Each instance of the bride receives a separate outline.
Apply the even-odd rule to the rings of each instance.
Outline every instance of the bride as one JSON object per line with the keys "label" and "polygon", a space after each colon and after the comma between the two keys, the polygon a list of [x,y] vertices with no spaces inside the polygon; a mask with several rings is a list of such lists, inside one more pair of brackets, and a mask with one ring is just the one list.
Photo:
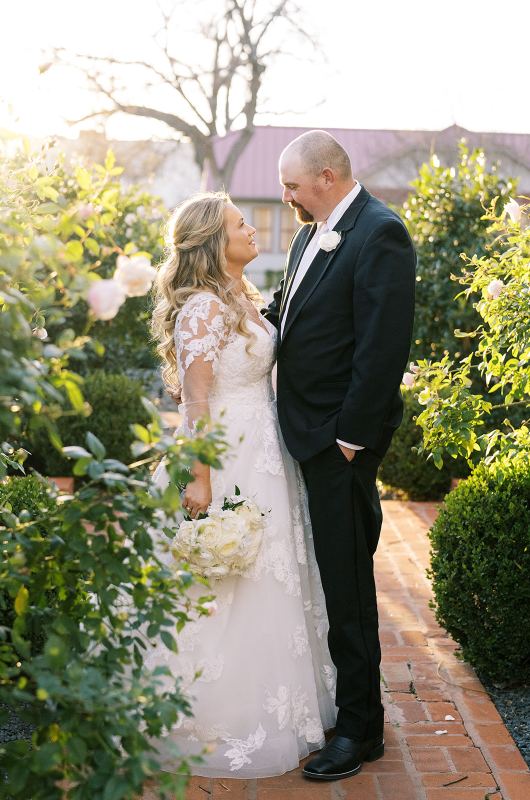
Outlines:
{"label": "bride", "polygon": [[[229,448],[220,470],[196,462],[182,502],[192,518],[233,494],[235,485],[268,515],[258,560],[242,575],[213,580],[211,586],[216,598],[216,613],[190,622],[178,637],[179,654],[172,653],[159,641],[147,655],[147,667],[166,664],[191,699],[193,717],[183,717],[169,737],[185,756],[208,752],[203,761],[192,768],[194,774],[215,777],[257,778],[278,775],[297,767],[301,759],[324,746],[324,731],[335,726],[334,686],[335,674],[327,646],[327,617],[314,552],[302,475],[283,445],[277,419],[271,376],[275,353],[276,329],[259,313],[260,295],[244,276],[244,267],[258,255],[253,229],[246,221],[224,193],[207,193],[189,199],[176,210],[169,223],[169,255],[157,275],[152,327],[163,362],[163,376],[170,392],[181,397],[182,432],[193,436],[195,422],[202,417],[222,422]],[[153,477],[159,486],[167,485],[168,476],[162,463]],[[166,771],[173,769],[161,740],[157,745]]]}

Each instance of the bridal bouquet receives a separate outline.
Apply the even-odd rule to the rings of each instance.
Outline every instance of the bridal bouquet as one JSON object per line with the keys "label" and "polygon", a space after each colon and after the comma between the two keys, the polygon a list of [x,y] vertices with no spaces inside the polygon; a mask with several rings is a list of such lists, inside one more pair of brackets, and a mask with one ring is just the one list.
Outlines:
{"label": "bridal bouquet", "polygon": [[196,573],[204,577],[222,577],[231,574],[241,574],[255,561],[261,544],[264,527],[264,515],[251,500],[240,495],[239,489],[235,486],[235,495],[225,498],[221,509],[211,508],[207,516],[194,520],[186,519],[179,525],[171,547],[172,553],[176,559],[187,562]]}

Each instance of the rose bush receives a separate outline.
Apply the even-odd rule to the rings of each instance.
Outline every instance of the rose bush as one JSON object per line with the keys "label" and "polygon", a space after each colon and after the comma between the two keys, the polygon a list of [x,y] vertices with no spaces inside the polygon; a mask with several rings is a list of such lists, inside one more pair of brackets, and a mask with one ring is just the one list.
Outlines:
{"label": "rose bush", "polygon": [[[475,343],[472,352],[458,359],[451,359],[447,354],[440,361],[419,360],[413,389],[423,410],[416,420],[423,430],[423,450],[431,455],[437,465],[441,467],[444,457],[465,457],[472,466],[474,454],[490,463],[505,454],[528,451],[529,431],[527,421],[530,403],[530,228],[526,223],[528,206],[520,205],[511,200],[505,207],[497,199],[485,215],[490,225],[489,230],[492,241],[485,256],[465,257],[466,270],[458,279],[468,297],[477,298],[473,305],[481,324],[465,334]],[[519,409],[521,417],[518,425],[491,426],[495,410],[506,416],[515,408]],[[480,379],[488,388],[487,397],[473,389]],[[514,212],[514,203],[521,209]]]}
{"label": "rose bush", "polygon": [[[61,440],[56,421],[66,415],[88,414],[83,378],[75,368],[104,350],[98,342],[104,324],[88,312],[87,293],[116,271],[116,256],[146,255],[116,236],[124,212],[144,221],[120,192],[112,159],[90,171],[74,167],[71,176],[61,162],[49,167],[49,153],[23,153],[4,160],[0,169],[0,480],[0,531],[3,555],[0,571],[2,590],[0,637],[0,706],[16,711],[32,728],[31,739],[20,738],[0,745],[1,796],[23,800],[120,800],[138,796],[148,779],[156,779],[163,797],[182,795],[188,767],[175,755],[176,774],[162,773],[152,741],[172,727],[179,716],[191,713],[175,679],[171,688],[163,691],[158,682],[165,670],[147,671],[142,654],[159,639],[175,650],[178,632],[190,617],[215,611],[208,588],[195,604],[186,595],[192,577],[183,570],[168,570],[159,556],[165,539],[156,546],[153,531],[171,533],[173,514],[181,507],[178,485],[186,482],[193,459],[216,465],[224,447],[216,429],[192,441],[166,436],[154,404],[143,400],[147,419],[133,423],[132,463],[109,457],[100,439],[89,430],[83,441]],[[31,495],[31,503],[15,503],[14,475],[24,475],[27,452],[21,444],[26,429],[39,423],[47,432],[50,444],[72,460],[74,474],[85,478],[75,495],[49,499],[49,492]],[[149,467],[164,454],[171,482],[163,493],[152,488]],[[145,297],[132,297],[120,313],[130,322],[129,304],[146,302]],[[150,275],[140,263],[143,281]]]}

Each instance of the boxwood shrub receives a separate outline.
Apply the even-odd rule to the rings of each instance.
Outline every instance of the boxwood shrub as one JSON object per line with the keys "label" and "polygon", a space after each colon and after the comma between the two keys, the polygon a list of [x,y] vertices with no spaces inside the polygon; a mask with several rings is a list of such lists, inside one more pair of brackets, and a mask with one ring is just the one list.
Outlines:
{"label": "boxwood shrub", "polygon": [[[141,383],[124,375],[112,374],[98,369],[86,376],[82,389],[85,399],[93,409],[89,416],[77,415],[64,415],[57,420],[58,431],[65,446],[85,441],[86,432],[90,431],[96,435],[105,446],[107,457],[127,463],[131,461],[130,445],[135,438],[129,426],[134,423],[144,424],[149,421],[149,417],[141,402],[143,391]],[[46,429],[39,427],[29,434],[27,448],[31,454],[27,464],[44,474],[51,476],[71,475],[72,464],[51,446]]]}
{"label": "boxwood shrub", "polygon": [[530,458],[510,462],[505,461],[488,466],[482,464],[447,497],[443,508],[430,533],[432,552],[431,570],[438,620],[462,647],[463,655],[485,676],[501,682],[526,681],[530,679],[530,519]]}

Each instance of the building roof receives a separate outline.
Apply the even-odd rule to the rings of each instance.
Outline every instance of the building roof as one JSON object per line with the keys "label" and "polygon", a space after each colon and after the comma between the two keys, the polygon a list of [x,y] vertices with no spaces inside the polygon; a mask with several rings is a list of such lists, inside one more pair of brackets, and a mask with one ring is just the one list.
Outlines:
{"label": "building roof", "polygon": [[[345,147],[350,156],[355,177],[370,184],[372,176],[385,171],[386,166],[391,167],[394,162],[410,157],[422,164],[432,151],[438,154],[453,153],[459,140],[464,137],[471,147],[482,147],[489,158],[496,159],[506,157],[511,166],[520,164],[519,176],[530,171],[530,135],[522,134],[483,132],[472,132],[455,125],[441,131],[430,131],[330,128],[326,129]],[[243,199],[279,200],[278,159],[285,146],[291,141],[309,128],[295,127],[257,126],[252,138],[237,163],[229,190],[234,198]],[[236,131],[216,141],[215,150],[217,163],[223,163],[231,141],[240,134]]]}

